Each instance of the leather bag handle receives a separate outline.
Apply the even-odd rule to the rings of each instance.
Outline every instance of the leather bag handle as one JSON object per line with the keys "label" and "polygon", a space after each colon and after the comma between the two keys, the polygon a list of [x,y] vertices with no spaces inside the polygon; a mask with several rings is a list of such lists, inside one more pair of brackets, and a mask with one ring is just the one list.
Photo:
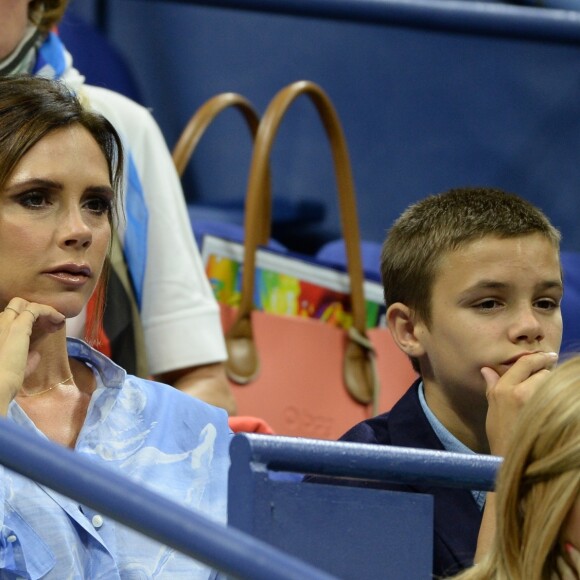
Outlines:
{"label": "leather bag handle", "polygon": [[[253,140],[255,140],[260,121],[260,117],[250,101],[242,95],[232,92],[224,92],[216,95],[208,100],[198,108],[188,121],[179,138],[172,152],[173,161],[179,176],[182,177],[189,161],[206,130],[219,115],[225,110],[231,108],[237,109],[242,115],[251,134]],[[271,232],[270,221],[263,221],[257,232],[259,245],[267,245]],[[270,191],[269,169],[264,176],[266,189]],[[267,197],[271,200],[271,196]]]}
{"label": "leather bag handle", "polygon": [[341,124],[331,100],[319,86],[309,81],[298,81],[287,86],[277,93],[270,103],[262,118],[255,139],[247,191],[245,217],[245,243],[241,302],[235,322],[226,334],[226,341],[229,357],[225,367],[231,380],[243,384],[251,382],[259,373],[259,356],[254,342],[251,318],[255,277],[255,255],[263,222],[271,223],[271,191],[263,185],[269,170],[269,160],[275,137],[285,114],[293,102],[301,95],[307,95],[315,106],[326,132],[332,151],[340,211],[342,232],[345,241],[350,282],[353,324],[348,333],[348,340],[344,362],[344,380],[349,393],[359,402],[365,404],[378,400],[379,387],[375,364],[375,353],[366,331],[366,316],[363,289],[363,273],[360,252],[360,240],[355,193],[348,150]]}

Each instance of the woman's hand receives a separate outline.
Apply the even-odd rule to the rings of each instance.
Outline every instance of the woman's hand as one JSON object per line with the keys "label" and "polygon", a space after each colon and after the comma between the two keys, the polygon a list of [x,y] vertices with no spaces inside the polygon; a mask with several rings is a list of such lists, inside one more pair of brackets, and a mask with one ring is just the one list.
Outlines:
{"label": "woman's hand", "polygon": [[580,553],[576,547],[569,543],[565,543],[566,557],[562,554],[557,557],[556,566],[557,570],[552,573],[552,580],[578,580],[580,577]]}
{"label": "woman's hand", "polygon": [[34,344],[48,334],[55,332],[63,328],[65,321],[65,316],[49,306],[31,302],[18,298],[13,298],[0,314],[0,415],[6,415],[9,404],[21,388],[25,378],[31,374],[37,367],[40,361],[40,355],[34,348]]}

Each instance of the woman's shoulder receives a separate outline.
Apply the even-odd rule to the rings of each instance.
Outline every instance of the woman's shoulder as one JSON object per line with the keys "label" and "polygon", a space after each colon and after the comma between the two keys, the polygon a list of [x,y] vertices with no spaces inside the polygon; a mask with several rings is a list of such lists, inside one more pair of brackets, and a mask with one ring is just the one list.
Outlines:
{"label": "woman's shoulder", "polygon": [[122,391],[129,400],[140,400],[141,409],[147,408],[159,417],[167,414],[173,418],[180,417],[188,418],[194,417],[198,422],[203,420],[227,426],[227,415],[226,411],[184,393],[169,385],[151,380],[141,378],[131,375],[127,375]]}

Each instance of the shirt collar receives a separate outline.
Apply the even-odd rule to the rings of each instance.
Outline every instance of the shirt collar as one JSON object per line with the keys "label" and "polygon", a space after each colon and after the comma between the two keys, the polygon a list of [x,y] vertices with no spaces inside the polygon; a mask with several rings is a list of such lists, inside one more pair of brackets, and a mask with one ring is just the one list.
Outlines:
{"label": "shirt collar", "polygon": [[464,444],[449,431],[444,426],[430,409],[427,404],[424,393],[424,386],[422,381],[420,382],[418,392],[420,404],[426,416],[428,421],[438,437],[446,451],[461,453],[474,454],[472,450]]}
{"label": "shirt collar", "polygon": [[[436,436],[438,437],[446,451],[467,454],[475,454],[475,452],[465,445],[450,432],[446,428],[430,409],[427,404],[424,394],[424,386],[421,380],[418,389],[418,394],[421,407],[429,423],[435,432]],[[472,490],[472,495],[480,510],[484,507],[486,495],[484,491]]]}
{"label": "shirt collar", "polygon": [[123,384],[127,375],[126,371],[100,352],[93,348],[83,341],[79,339],[71,337],[67,337],[67,349],[69,356],[80,360],[86,363],[95,369],[101,378],[104,386],[120,388]]}

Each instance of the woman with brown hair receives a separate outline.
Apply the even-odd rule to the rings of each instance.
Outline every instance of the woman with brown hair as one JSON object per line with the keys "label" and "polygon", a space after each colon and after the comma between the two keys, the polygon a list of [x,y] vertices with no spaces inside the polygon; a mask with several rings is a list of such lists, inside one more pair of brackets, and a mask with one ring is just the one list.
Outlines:
{"label": "woman with brown hair", "polygon": [[[84,108],[64,84],[36,77],[0,77],[0,414],[32,433],[68,447],[154,491],[225,524],[230,433],[225,412],[165,385],[133,376],[81,340],[66,337],[65,320],[77,316],[103,282],[122,181],[124,157],[119,136],[107,119]],[[210,578],[214,571],[36,483],[0,466],[0,576],[52,579],[73,578]]]}

